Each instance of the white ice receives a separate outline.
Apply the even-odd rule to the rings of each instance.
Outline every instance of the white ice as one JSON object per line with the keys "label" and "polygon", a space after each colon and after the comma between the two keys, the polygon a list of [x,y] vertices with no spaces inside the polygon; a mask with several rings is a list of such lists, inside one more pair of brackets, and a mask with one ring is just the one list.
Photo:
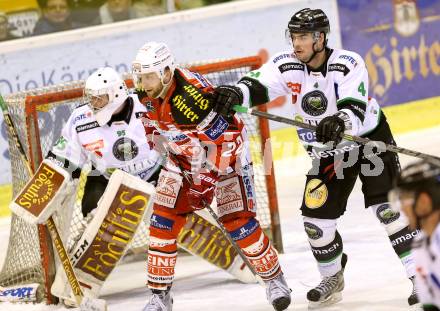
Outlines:
{"label": "white ice", "polygon": [[[349,255],[345,273],[346,288],[343,292],[343,300],[337,304],[323,309],[329,311],[349,310],[354,311],[398,311],[409,310],[406,300],[411,290],[411,285],[399,260],[393,251],[385,232],[371,211],[364,209],[363,199],[359,184],[357,184],[349,200],[348,210],[338,223],[338,229],[343,239],[345,252]],[[311,162],[305,155],[296,158],[286,159],[276,163],[276,173],[284,248],[285,253],[280,255],[280,260],[289,285],[293,289],[292,296],[293,300],[289,310],[307,310],[306,292],[319,282],[319,275],[304,232],[299,209],[305,179],[304,175]],[[174,311],[205,311],[209,309],[219,311],[245,311],[274,310],[266,301],[264,288],[256,284],[241,284],[224,272],[195,257],[184,256],[179,257],[173,289],[174,295]],[[146,262],[125,265],[118,268],[104,287],[102,296],[108,303],[110,311],[141,311],[147,300],[147,292],[145,288]],[[440,156],[440,126],[431,129],[419,131],[397,137],[397,142],[400,146]],[[26,311],[67,310],[58,306],[32,305],[16,305],[0,303],[0,311]],[[6,224],[4,220],[0,225],[0,240],[7,241]],[[405,164],[414,159],[401,155],[401,162]],[[0,250],[0,257],[4,256],[6,243],[2,243]]]}

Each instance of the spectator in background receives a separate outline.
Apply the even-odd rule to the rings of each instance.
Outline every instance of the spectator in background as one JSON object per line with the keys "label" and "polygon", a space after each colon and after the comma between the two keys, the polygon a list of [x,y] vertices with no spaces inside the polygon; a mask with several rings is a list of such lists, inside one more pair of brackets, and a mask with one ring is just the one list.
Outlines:
{"label": "spectator in background", "polygon": [[72,14],[71,15],[73,21],[86,25],[90,26],[100,24],[99,17],[99,10],[102,5],[107,1],[103,0],[69,0]]}
{"label": "spectator in background", "polygon": [[131,0],[108,0],[99,8],[99,24],[106,24],[114,22],[122,21],[140,17],[133,8]]}
{"label": "spectator in background", "polygon": [[39,5],[42,10],[42,17],[38,20],[34,29],[33,35],[38,35],[61,31],[73,29],[78,28],[84,26],[74,21],[73,22],[70,16],[71,11],[67,0],[38,0]]}
{"label": "spectator in background", "polygon": [[0,11],[0,41],[5,41],[18,38],[10,33],[10,30],[8,24],[8,18],[5,12]]}
{"label": "spectator in background", "polygon": [[145,17],[149,16],[162,14],[167,13],[166,7],[164,1],[162,0],[138,0],[133,3],[133,8],[138,16],[139,17]]}

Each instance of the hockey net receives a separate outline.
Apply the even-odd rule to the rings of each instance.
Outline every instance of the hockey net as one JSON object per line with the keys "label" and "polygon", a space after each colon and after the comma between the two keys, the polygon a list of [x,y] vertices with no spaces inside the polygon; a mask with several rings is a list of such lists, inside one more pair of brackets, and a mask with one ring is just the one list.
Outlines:
{"label": "hockey net", "polygon": [[[20,140],[23,144],[34,171],[44,157],[60,136],[62,128],[74,108],[82,102],[84,80],[14,94],[7,96],[5,100],[17,131]],[[49,303],[53,303],[53,298],[50,294],[50,286],[55,273],[55,263],[51,240],[44,225],[32,226],[12,214],[8,248],[3,267],[0,273],[0,286],[7,287],[23,284],[37,283],[41,284],[41,294],[39,299]],[[282,244],[275,184],[269,136],[268,120],[242,115],[249,133],[251,154],[254,165],[254,174],[257,202],[257,217],[263,229],[268,233],[277,249],[282,252]],[[231,84],[248,72],[261,66],[263,60],[259,55],[237,59],[191,64],[183,66],[205,75],[214,85]],[[61,223],[66,220],[58,215],[55,219],[62,228],[71,228],[64,236],[75,235],[83,221],[80,206],[87,170],[83,169],[76,191],[71,197],[74,207],[70,225]],[[9,136],[9,143],[14,197],[30,177],[15,145]],[[146,249],[148,242],[148,230],[141,228],[131,245],[133,252]],[[126,81],[128,86],[133,88],[133,82],[127,74]],[[66,247],[72,242],[68,240]]]}

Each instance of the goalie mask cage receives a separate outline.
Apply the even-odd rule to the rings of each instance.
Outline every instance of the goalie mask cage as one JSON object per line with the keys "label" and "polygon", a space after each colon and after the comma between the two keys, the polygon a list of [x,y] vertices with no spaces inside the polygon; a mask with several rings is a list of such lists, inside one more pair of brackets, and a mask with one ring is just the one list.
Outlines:
{"label": "goalie mask cage", "polygon": [[[17,93],[7,96],[5,100],[17,131],[34,171],[61,134],[62,127],[75,107],[82,102],[84,80]],[[55,256],[47,229],[44,225],[33,226],[26,223],[16,216],[12,214],[8,248],[3,267],[0,273],[0,286],[7,287],[15,285],[35,283],[41,284],[41,299],[48,303],[54,303],[55,299],[50,295],[50,287],[55,274]],[[275,247],[281,252],[283,252],[275,180],[271,152],[268,120],[247,115],[242,115],[249,135],[252,160],[254,164],[254,177],[257,201],[257,217],[263,229],[270,237]],[[243,58],[185,65],[189,69],[203,74],[215,85],[235,83],[241,77],[251,70],[259,68],[264,63],[260,55]],[[14,197],[30,177],[15,145],[9,136],[9,145]],[[80,207],[81,194],[85,179],[83,170],[73,202],[74,209],[70,225],[70,234],[74,235],[83,220]],[[148,244],[148,230],[141,228],[130,247],[134,249],[145,249]],[[133,88],[133,82],[127,74],[126,81],[129,88]],[[67,248],[72,240],[66,243]],[[260,109],[265,110],[264,105]]]}

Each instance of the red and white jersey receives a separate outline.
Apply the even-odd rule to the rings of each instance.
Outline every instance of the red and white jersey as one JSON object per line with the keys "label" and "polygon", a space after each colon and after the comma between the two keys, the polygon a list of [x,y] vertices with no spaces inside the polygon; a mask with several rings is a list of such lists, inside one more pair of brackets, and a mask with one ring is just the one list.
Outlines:
{"label": "red and white jersey", "polygon": [[88,105],[81,105],[73,111],[62,131],[62,135],[51,149],[51,153],[56,156],[57,160],[61,161],[60,166],[72,165],[72,169],[82,168],[87,161],[91,161],[92,165],[103,175],[108,178],[115,169],[121,169],[133,175],[137,175],[142,179],[147,180],[160,164],[160,155],[147,144],[143,124],[143,118],[146,108],[138,100],[136,95],[130,95],[128,99],[127,116],[126,120],[110,122],[103,126],[99,126],[93,113]]}
{"label": "red and white jersey", "polygon": [[145,130],[150,139],[157,135],[162,136],[166,141],[167,148],[175,155],[173,161],[181,169],[193,172],[198,171],[205,167],[212,170],[224,173],[229,173],[235,170],[235,165],[238,159],[241,166],[249,163],[249,153],[244,142],[245,129],[242,120],[235,116],[228,119],[212,111],[213,104],[211,98],[213,90],[212,84],[199,74],[178,67],[174,73],[173,81],[164,99],[158,99],[142,98],[142,103],[146,105],[149,110],[145,119]]}
{"label": "red and white jersey", "polygon": [[[290,51],[282,52],[275,55],[259,69],[250,72],[239,81],[238,85],[243,91],[245,105],[252,106],[265,103],[275,99],[280,96],[291,96],[294,109],[294,119],[313,125],[317,125],[323,118],[342,111],[348,114],[352,123],[352,129],[347,129],[346,134],[357,135],[363,135],[371,131],[377,126],[381,112],[380,108],[376,101],[368,98],[368,72],[361,56],[353,52],[340,49],[329,49],[327,55],[328,59],[323,65],[320,71],[311,71]],[[315,132],[307,129],[298,128],[298,135],[304,145],[321,145],[316,143]]]}
{"label": "red and white jersey", "polygon": [[418,298],[423,305],[433,305],[440,309],[440,225],[439,223],[429,240],[426,235],[422,231],[415,239],[413,243],[413,254],[416,267],[416,284],[418,291]]}

